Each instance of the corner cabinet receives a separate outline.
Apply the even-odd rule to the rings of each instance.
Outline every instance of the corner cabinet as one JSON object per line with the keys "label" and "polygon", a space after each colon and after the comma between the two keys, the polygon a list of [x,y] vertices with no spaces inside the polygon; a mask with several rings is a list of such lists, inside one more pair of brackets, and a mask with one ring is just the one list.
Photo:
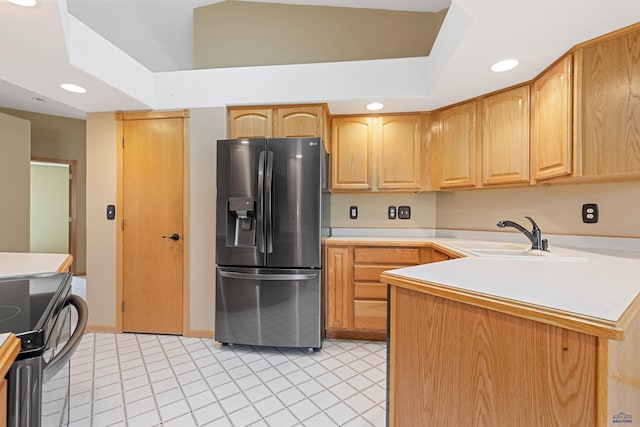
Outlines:
{"label": "corner cabinet", "polygon": [[435,171],[437,189],[472,188],[478,186],[479,182],[478,177],[479,161],[478,157],[477,118],[477,101],[473,101],[442,110],[437,115],[437,135],[434,139],[435,145],[435,151],[432,165]]}
{"label": "corner cabinet", "polygon": [[326,284],[325,319],[326,337],[331,338],[379,340],[386,340],[387,322],[387,286],[379,280],[383,271],[432,262],[442,261],[455,257],[453,253],[446,253],[423,243],[409,244],[405,242],[396,244],[383,244],[371,241],[358,244],[343,244],[325,243],[325,276]]}
{"label": "corner cabinet", "polygon": [[482,129],[481,133],[482,159],[482,186],[490,186],[508,184],[529,184],[529,168],[530,158],[529,153],[530,87],[526,85],[482,98],[481,105]]}
{"label": "corner cabinet", "polygon": [[536,181],[563,176],[571,175],[573,171],[572,105],[572,55],[568,55],[551,67],[533,82],[533,90],[531,128],[531,156],[532,178]]}
{"label": "corner cabinet", "polygon": [[421,190],[422,114],[405,114],[403,115],[355,116],[341,116],[332,118],[332,147],[331,151],[332,191],[417,191]]}
{"label": "corner cabinet", "polygon": [[640,179],[640,55],[640,26],[621,32],[618,35],[585,45],[575,52],[576,103],[576,142],[579,149],[580,176],[589,179],[611,178],[619,180]]}
{"label": "corner cabinet", "polygon": [[325,147],[329,152],[329,113],[326,105],[296,105],[292,106],[231,107],[228,108],[228,138],[275,137],[322,137]]}

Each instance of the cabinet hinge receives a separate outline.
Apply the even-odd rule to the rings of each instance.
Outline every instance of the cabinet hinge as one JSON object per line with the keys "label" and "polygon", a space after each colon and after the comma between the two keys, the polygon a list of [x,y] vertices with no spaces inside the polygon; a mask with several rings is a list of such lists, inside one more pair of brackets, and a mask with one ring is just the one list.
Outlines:
{"label": "cabinet hinge", "polygon": [[123,230],[124,232],[125,226],[125,221],[124,218],[121,222],[121,230]]}
{"label": "cabinet hinge", "polygon": [[124,137],[123,137],[121,142],[122,148],[123,150],[125,146]]}
{"label": "cabinet hinge", "polygon": [[123,300],[121,303],[121,312],[124,312],[125,304]]}

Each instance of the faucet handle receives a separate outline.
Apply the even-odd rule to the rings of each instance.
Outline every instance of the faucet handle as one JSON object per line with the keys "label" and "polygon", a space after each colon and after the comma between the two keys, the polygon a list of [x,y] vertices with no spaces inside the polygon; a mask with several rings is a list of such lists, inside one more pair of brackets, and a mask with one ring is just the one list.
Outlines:
{"label": "faucet handle", "polygon": [[541,249],[544,251],[548,251],[548,241],[547,239],[543,239],[541,243]]}
{"label": "faucet handle", "polygon": [[529,216],[525,216],[525,218],[529,220],[531,223],[533,227],[534,233],[536,230],[540,230],[536,222],[530,217]]}

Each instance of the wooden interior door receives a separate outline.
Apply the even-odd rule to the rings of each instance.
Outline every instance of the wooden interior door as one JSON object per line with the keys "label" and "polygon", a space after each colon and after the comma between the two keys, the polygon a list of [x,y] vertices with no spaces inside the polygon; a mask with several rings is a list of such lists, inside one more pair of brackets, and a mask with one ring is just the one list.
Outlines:
{"label": "wooden interior door", "polygon": [[[183,156],[184,120],[180,118],[123,120],[123,217],[124,221],[123,244],[123,331],[168,334],[183,334]],[[172,235],[178,235],[178,240],[171,239]]]}

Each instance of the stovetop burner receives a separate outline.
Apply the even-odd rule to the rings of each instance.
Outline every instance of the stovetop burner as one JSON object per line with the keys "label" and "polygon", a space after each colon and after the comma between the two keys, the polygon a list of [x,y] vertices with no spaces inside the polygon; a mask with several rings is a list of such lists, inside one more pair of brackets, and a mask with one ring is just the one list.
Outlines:
{"label": "stovetop burner", "polygon": [[54,273],[47,274],[0,279],[0,333],[11,332],[21,339],[21,353],[37,351],[43,347],[48,337],[49,331],[52,326],[51,322],[62,308],[70,292],[71,275],[67,273]]}

